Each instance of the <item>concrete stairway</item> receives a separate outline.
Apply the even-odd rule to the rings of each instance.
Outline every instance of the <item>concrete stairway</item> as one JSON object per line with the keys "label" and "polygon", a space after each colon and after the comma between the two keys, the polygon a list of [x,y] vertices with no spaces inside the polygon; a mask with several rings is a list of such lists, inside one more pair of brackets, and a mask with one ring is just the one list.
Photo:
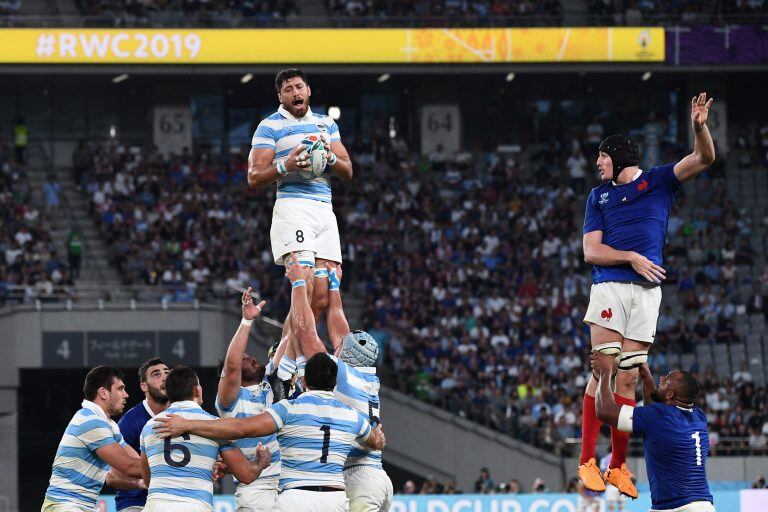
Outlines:
{"label": "concrete stairway", "polygon": [[[58,252],[64,261],[67,257],[67,239],[71,229],[78,227],[84,238],[83,258],[80,277],[76,282],[77,286],[97,287],[106,289],[119,286],[121,282],[119,272],[109,264],[108,249],[101,237],[95,224],[88,212],[89,208],[89,200],[78,188],[69,169],[58,169],[56,174],[62,187],[61,206],[55,219],[50,219],[50,233]],[[48,173],[48,169],[35,169],[29,171],[30,182],[42,211],[44,207],[44,200],[42,189]]]}

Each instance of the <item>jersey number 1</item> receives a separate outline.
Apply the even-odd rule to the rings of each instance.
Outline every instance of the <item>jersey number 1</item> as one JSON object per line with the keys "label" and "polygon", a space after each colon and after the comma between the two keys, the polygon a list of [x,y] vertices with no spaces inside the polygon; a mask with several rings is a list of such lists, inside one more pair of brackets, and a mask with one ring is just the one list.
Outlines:
{"label": "jersey number 1", "polygon": [[693,438],[695,442],[696,454],[696,465],[701,467],[702,463],[701,442],[700,433],[701,432],[697,431],[691,434],[691,438]]}
{"label": "jersey number 1", "polygon": [[323,438],[322,451],[320,461],[322,463],[327,463],[329,450],[330,440],[330,426],[324,425],[319,428],[324,433]]}

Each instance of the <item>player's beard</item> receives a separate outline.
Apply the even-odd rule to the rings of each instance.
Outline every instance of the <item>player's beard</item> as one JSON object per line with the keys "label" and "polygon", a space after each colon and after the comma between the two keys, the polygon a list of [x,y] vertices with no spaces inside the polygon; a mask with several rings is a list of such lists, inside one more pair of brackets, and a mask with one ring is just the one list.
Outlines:
{"label": "player's beard", "polygon": [[652,391],[650,395],[651,399],[655,402],[663,403],[666,401],[664,396],[663,396],[659,393],[658,389],[656,389]]}
{"label": "player's beard", "polygon": [[168,402],[168,398],[166,394],[160,389],[147,384],[148,393],[150,397],[155,402],[159,404],[164,405]]}
{"label": "player's beard", "polygon": [[244,371],[242,376],[242,380],[254,383],[258,383],[262,381],[265,375],[266,367],[258,365],[256,369],[252,370],[248,370]]}

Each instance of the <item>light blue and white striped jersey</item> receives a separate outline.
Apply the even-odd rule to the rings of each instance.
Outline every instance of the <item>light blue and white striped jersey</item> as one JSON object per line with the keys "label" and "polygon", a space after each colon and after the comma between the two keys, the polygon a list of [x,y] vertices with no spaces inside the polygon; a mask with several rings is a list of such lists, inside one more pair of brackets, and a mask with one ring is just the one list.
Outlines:
{"label": "light blue and white striped jersey", "polygon": [[[264,379],[261,383],[247,387],[241,387],[239,395],[229,407],[223,407],[217,395],[216,402],[216,410],[221,418],[245,418],[259,414],[265,411],[273,403],[273,393],[271,387]],[[259,443],[269,449],[271,458],[270,465],[263,470],[259,478],[249,485],[255,488],[277,488],[279,480],[281,463],[279,446],[276,434],[268,436],[238,439],[233,442],[250,461],[255,461],[256,449]]]}
{"label": "light blue and white striped jersey", "polygon": [[[375,367],[354,367],[348,364],[334,356],[330,356],[338,365],[337,378],[337,384],[334,393],[335,397],[366,416],[371,426],[375,428],[380,422],[380,403],[379,394],[380,382],[377,376]],[[362,443],[357,443],[350,452],[345,465],[346,468],[363,465],[382,469],[382,452],[378,450],[372,450]]]}
{"label": "light blue and white striped jersey", "polygon": [[195,401],[182,401],[174,403],[165,411],[149,421],[142,430],[140,444],[142,452],[146,453],[150,469],[151,479],[148,491],[147,506],[153,503],[165,503],[170,502],[208,505],[213,509],[213,469],[220,451],[234,449],[234,445],[229,442],[217,441],[193,434],[185,434],[180,437],[163,439],[155,431],[156,418],[172,413],[192,420],[214,420],[219,419],[203,410]]}
{"label": "light blue and white striped jersey", "polygon": [[281,461],[280,490],[306,486],[332,486],[345,489],[343,470],[348,454],[357,441],[366,441],[371,431],[367,417],[335,398],[330,391],[313,391],[306,392],[294,400],[282,400],[267,410],[275,422],[281,451]]}
{"label": "light blue and white striped jersey", "polygon": [[90,510],[96,507],[98,495],[104,485],[110,466],[97,456],[96,449],[115,443],[126,446],[117,424],[109,418],[101,407],[88,400],[83,400],[81,409],[77,411],[69,423],[61,440],[53,463],[51,479],[45,497],[48,500],[61,503],[72,503]]}
{"label": "light blue and white striped jersey", "polygon": [[[331,142],[340,141],[340,133],[337,125],[329,116],[314,114],[309,108],[303,118],[296,118],[281,105],[277,111],[262,121],[258,126],[252,139],[252,148],[259,149],[272,149],[276,152],[273,162],[282,161],[306,136],[326,134]],[[277,180],[277,199],[286,198],[298,198],[314,200],[331,203],[330,168],[326,166],[326,171],[320,176],[308,180],[303,178],[297,173],[289,173]]]}

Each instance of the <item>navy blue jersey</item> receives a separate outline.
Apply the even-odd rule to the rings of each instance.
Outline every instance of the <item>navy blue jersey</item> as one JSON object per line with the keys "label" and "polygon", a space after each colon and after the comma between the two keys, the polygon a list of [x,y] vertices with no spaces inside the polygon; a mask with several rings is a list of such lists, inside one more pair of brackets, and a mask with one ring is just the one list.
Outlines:
{"label": "navy blue jersey", "polygon": [[[648,171],[642,171],[638,178],[629,183],[618,185],[608,182],[596,187],[591,191],[587,201],[583,232],[585,234],[595,231],[603,231],[602,243],[616,250],[633,251],[641,254],[657,265],[662,265],[662,255],[670,211],[680,184],[673,171],[675,163],[655,167]],[[647,280],[634,271],[629,264],[612,266],[593,266],[592,279],[594,284],[610,281],[647,282]]]}
{"label": "navy blue jersey", "polygon": [[[132,447],[138,453],[140,453],[140,435],[143,428],[147,422],[153,417],[145,399],[123,415],[117,424],[126,443]],[[144,507],[147,497],[147,490],[118,490],[115,498],[116,508],[119,511],[128,507],[137,506]]]}
{"label": "navy blue jersey", "polygon": [[656,510],[674,509],[695,501],[714,501],[706,478],[706,465],[709,449],[709,440],[706,415],[699,409],[686,410],[658,402],[648,406],[638,407],[633,410],[632,431],[643,434],[644,442],[644,454],[651,494],[652,508]]}

